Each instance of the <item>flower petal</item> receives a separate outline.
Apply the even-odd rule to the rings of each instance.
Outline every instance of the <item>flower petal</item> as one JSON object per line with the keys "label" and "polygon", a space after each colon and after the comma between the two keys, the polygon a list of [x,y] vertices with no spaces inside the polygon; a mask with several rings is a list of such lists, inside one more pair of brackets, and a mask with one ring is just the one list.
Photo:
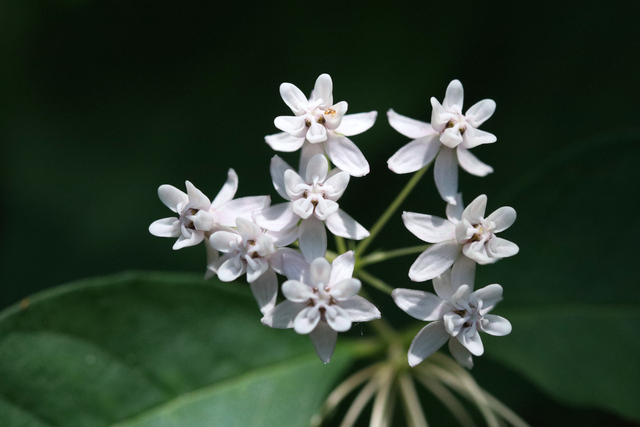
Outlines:
{"label": "flower petal", "polygon": [[429,324],[422,329],[416,336],[412,342],[408,354],[408,362],[411,367],[413,367],[417,365],[434,353],[446,342],[449,337],[445,329],[442,321],[437,321]]}
{"label": "flower petal", "polygon": [[493,172],[493,168],[490,166],[482,162],[474,155],[471,152],[460,145],[457,148],[457,155],[458,163],[464,170],[473,175],[483,177]]}
{"label": "flower petal", "polygon": [[454,263],[451,272],[451,286],[455,293],[461,285],[467,285],[471,289],[473,289],[475,280],[476,262],[464,256],[459,258]]}
{"label": "flower petal", "polygon": [[306,303],[296,303],[286,300],[275,306],[273,310],[267,312],[261,320],[261,323],[272,328],[285,329],[292,328],[294,325],[294,319],[302,309],[306,307]]}
{"label": "flower petal", "polygon": [[243,218],[248,220],[252,220],[252,212],[258,210],[264,209],[268,207],[270,203],[270,196],[250,196],[232,200],[222,205],[216,209],[215,216],[216,222],[220,225],[228,227],[232,227],[236,225],[236,220],[239,218]]}
{"label": "flower petal", "polygon": [[402,217],[405,227],[417,237],[425,242],[436,243],[455,239],[455,225],[448,220],[430,215],[411,212],[403,212]]}
{"label": "flower petal", "polygon": [[416,260],[411,267],[409,273],[411,280],[420,282],[429,280],[443,273],[452,265],[459,255],[461,251],[461,246],[455,242],[442,242],[433,245],[423,252]]}
{"label": "flower petal", "polygon": [[462,136],[463,140],[460,145],[466,149],[470,149],[480,145],[492,143],[497,141],[497,138],[493,134],[474,128],[470,126],[467,126],[464,135]]}
{"label": "flower petal", "polygon": [[334,132],[347,136],[353,136],[364,132],[373,126],[377,117],[377,111],[370,111],[372,112],[353,114],[343,116],[339,127]]}
{"label": "flower petal", "polygon": [[339,206],[337,202],[322,198],[317,200],[317,204],[315,208],[315,214],[317,218],[324,221],[330,216],[334,214],[339,210]]}
{"label": "flower petal", "polygon": [[484,332],[494,336],[504,336],[509,334],[512,330],[512,325],[508,320],[503,317],[495,315],[487,314],[483,316],[481,324],[481,330]]}
{"label": "flower petal", "polygon": [[321,318],[318,308],[314,306],[315,307],[307,307],[300,311],[294,320],[294,330],[299,334],[309,334],[318,324]]}
{"label": "flower petal", "polygon": [[439,133],[443,132],[446,128],[447,123],[453,118],[457,116],[451,112],[447,112],[445,109],[438,101],[435,97],[431,97],[430,100],[432,107],[431,125],[435,131]]}
{"label": "flower petal", "polygon": [[307,260],[314,260],[320,257],[324,257],[327,249],[327,240],[325,224],[314,216],[308,218],[301,221],[299,228],[299,243],[301,252],[302,252]]}
{"label": "flower petal", "polygon": [[327,130],[324,125],[314,121],[310,123],[310,125],[306,133],[306,139],[311,143],[318,143],[326,141],[327,137]]}
{"label": "flower petal", "polygon": [[[203,209],[207,210],[211,207],[211,203],[207,196],[201,191],[193,185],[190,181],[186,181],[185,184],[186,185],[189,202],[187,206],[190,208],[199,209]],[[231,169],[229,173],[231,173]]]}
{"label": "flower petal", "polygon": [[482,310],[490,311],[486,309],[495,306],[502,298],[503,292],[503,288],[498,284],[491,284],[474,292],[470,297],[477,301],[482,301]]}
{"label": "flower petal", "polygon": [[280,247],[288,246],[298,239],[298,235],[299,231],[296,222],[294,225],[288,228],[277,231],[270,230],[266,232],[273,240],[273,245]]}
{"label": "flower petal", "polygon": [[274,119],[274,125],[280,130],[289,134],[294,137],[298,138],[305,137],[307,134],[308,129],[305,120],[305,116],[296,117],[294,116],[279,116]]}
{"label": "flower petal", "polygon": [[455,204],[449,203],[447,204],[446,211],[447,218],[454,224],[457,224],[461,219],[464,208],[462,197],[462,193],[457,193],[455,197]]}
{"label": "flower petal", "polygon": [[352,278],[347,278],[349,279],[344,279],[332,285],[329,292],[334,299],[338,301],[345,301],[357,295],[361,288],[361,284],[360,280]]}
{"label": "flower petal", "polygon": [[472,225],[481,223],[480,222],[484,219],[484,215],[486,210],[487,196],[483,194],[472,201],[465,209],[462,214],[462,219],[468,220]]}
{"label": "flower petal", "polygon": [[309,189],[309,187],[303,179],[292,169],[287,169],[284,173],[284,188],[288,199],[296,200],[302,197],[305,191]]}
{"label": "flower petal", "polygon": [[294,85],[290,83],[282,83],[280,86],[280,94],[283,100],[289,107],[295,115],[299,115],[304,113],[308,103],[307,99],[302,91]]}
{"label": "flower petal", "polygon": [[181,233],[178,239],[173,246],[173,250],[177,250],[181,249],[185,247],[194,246],[198,244],[204,240],[204,232],[195,230],[191,232],[191,234],[186,237]]}
{"label": "flower petal", "polygon": [[473,355],[477,356],[481,356],[484,351],[483,343],[479,334],[473,327],[473,329],[469,328],[469,329],[460,333],[456,337],[460,343],[470,351]]}
{"label": "flower petal", "polygon": [[284,271],[284,275],[290,280],[294,280],[306,283],[311,283],[309,271],[310,271],[310,264],[301,256],[293,256],[291,253],[287,252],[283,254],[282,264]]}
{"label": "flower petal", "polygon": [[327,198],[334,201],[339,199],[343,194],[347,187],[350,180],[350,175],[345,172],[341,171],[334,174],[326,180],[323,186]]}
{"label": "flower petal", "polygon": [[320,257],[313,260],[310,266],[310,276],[312,284],[317,288],[325,287],[329,284],[331,275],[331,265],[324,257]]}
{"label": "flower petal", "polygon": [[470,124],[475,128],[479,127],[482,123],[491,117],[495,111],[496,107],[495,101],[491,99],[485,99],[478,102],[469,108],[465,114],[466,121]]}
{"label": "flower petal", "polygon": [[425,137],[429,135],[433,135],[437,134],[430,124],[425,122],[420,121],[406,117],[397,113],[391,108],[387,113],[389,124],[397,131],[403,135],[412,139],[417,139]]}
{"label": "flower petal", "polygon": [[328,162],[325,156],[321,154],[316,154],[310,159],[306,170],[305,179],[306,183],[311,184],[316,180],[322,184],[326,178],[328,171]]}
{"label": "flower petal", "polygon": [[299,167],[299,176],[306,176],[306,172],[307,166],[311,158],[318,154],[325,154],[324,144],[320,143],[313,144],[307,141],[303,144],[302,149],[300,154]]}
{"label": "flower petal", "polygon": [[316,81],[314,87],[313,91],[310,98],[310,102],[314,102],[318,100],[322,99],[322,103],[318,105],[320,109],[326,109],[333,105],[333,100],[332,91],[333,89],[332,80],[329,74],[324,73],[319,76]]}
{"label": "flower petal", "polygon": [[260,277],[268,270],[269,266],[268,261],[262,258],[258,257],[256,258],[250,258],[246,260],[247,282],[250,284],[256,281]]}
{"label": "flower petal", "polygon": [[449,83],[446,92],[445,97],[443,101],[443,107],[447,110],[453,110],[457,112],[461,112],[463,104],[463,88],[461,82],[456,79]]}
{"label": "flower petal", "polygon": [[330,327],[334,330],[338,332],[346,332],[351,328],[352,322],[347,312],[346,312],[338,305],[332,305],[327,307],[325,311],[325,318]]}
{"label": "flower petal", "polygon": [[488,243],[485,245],[487,253],[490,257],[497,258],[502,258],[509,257],[515,255],[519,252],[519,247],[514,243],[505,239],[495,236],[490,239]]}
{"label": "flower petal", "polygon": [[326,322],[320,322],[314,330],[309,335],[317,354],[321,361],[325,364],[328,364],[334,351],[337,338],[337,332],[332,329]]}
{"label": "flower petal", "polygon": [[329,132],[327,140],[323,144],[328,157],[337,167],[353,176],[359,177],[368,174],[370,170],[368,162],[358,147],[350,140],[345,136],[336,134],[335,132]]}
{"label": "flower petal", "polygon": [[272,269],[268,269],[254,281],[250,283],[251,290],[256,301],[262,313],[265,314],[272,310],[275,305],[278,289],[278,282],[276,274]]}
{"label": "flower petal", "polygon": [[279,133],[265,136],[265,141],[272,149],[276,151],[287,152],[293,152],[298,150],[303,144],[305,140],[304,136],[298,137],[293,136],[286,132]]}
{"label": "flower petal", "polygon": [[313,289],[305,283],[295,280],[289,280],[284,282],[282,286],[282,292],[287,300],[298,303],[306,303],[314,296]]}
{"label": "flower petal", "polygon": [[340,127],[342,119],[346,113],[348,109],[348,105],[346,101],[342,101],[325,110],[323,114],[324,121],[325,121],[324,125],[327,130],[334,130]]}
{"label": "flower petal", "polygon": [[369,236],[369,232],[361,225],[341,209],[340,209],[335,213],[327,217],[325,223],[328,229],[335,235],[355,240],[361,240]]}
{"label": "flower petal", "polygon": [[161,185],[158,189],[158,195],[163,204],[164,204],[170,209],[174,212],[178,213],[177,207],[181,203],[184,207],[188,202],[188,196],[183,192],[175,187],[171,185]]}
{"label": "flower petal", "polygon": [[353,273],[355,264],[355,256],[353,251],[348,251],[343,254],[336,257],[332,263],[332,266],[330,283],[336,283],[343,280],[347,279],[352,278]]}
{"label": "flower petal", "polygon": [[381,318],[381,313],[373,304],[364,298],[357,295],[339,303],[340,307],[348,314],[352,322],[363,322]]}
{"label": "flower petal", "polygon": [[463,142],[463,137],[460,131],[460,124],[458,123],[452,127],[446,128],[440,135],[439,139],[442,144],[450,148],[455,148]]}
{"label": "flower petal", "polygon": [[434,174],[436,186],[442,199],[451,204],[457,204],[456,197],[458,185],[458,165],[455,151],[453,149],[446,147],[442,147],[436,159],[434,169]]}
{"label": "flower petal", "polygon": [[440,150],[442,145],[439,140],[437,134],[420,138],[410,142],[402,147],[387,161],[389,169],[396,173],[401,174],[414,172],[424,167],[433,161]]}
{"label": "flower petal", "polygon": [[[285,264],[295,264],[302,263],[305,265],[305,269],[309,267],[303,256],[299,251],[289,248],[282,247],[277,249],[276,253],[269,257],[270,266],[275,272],[282,275],[286,275],[285,270]],[[300,276],[296,276],[296,278],[290,277],[288,279],[301,280]]]}
{"label": "flower petal", "polygon": [[495,225],[495,229],[493,230],[495,233],[503,231],[507,229],[515,222],[517,215],[515,209],[508,207],[502,207],[498,209],[491,214],[485,219],[488,221],[492,221]]}
{"label": "flower petal", "polygon": [[424,321],[433,321],[441,319],[444,315],[451,310],[451,306],[434,294],[418,290],[397,288],[390,294],[398,307],[416,319]]}
{"label": "flower petal", "polygon": [[232,256],[225,261],[217,270],[217,275],[220,280],[226,282],[230,282],[236,279],[246,271],[246,265],[241,261],[240,256]]}
{"label": "flower petal", "polygon": [[299,218],[293,211],[291,202],[287,202],[278,204],[253,212],[253,217],[255,221],[259,226],[268,230],[273,230],[278,231],[291,228],[298,222]]}
{"label": "flower petal", "polygon": [[229,253],[232,249],[232,245],[235,244],[236,246],[240,243],[241,237],[237,232],[233,231],[228,231],[224,230],[215,232],[210,236],[209,240],[212,248],[216,250],[225,253]]}
{"label": "flower petal", "polygon": [[154,221],[149,227],[149,232],[153,235],[159,237],[167,237],[174,238],[179,237],[181,233],[180,228],[180,220],[175,217],[168,217],[170,218],[165,218]]}
{"label": "flower petal", "polygon": [[472,354],[465,347],[461,345],[457,338],[449,338],[449,349],[451,354],[458,363],[465,368],[470,369],[473,367],[473,363]]}
{"label": "flower petal", "polygon": [[451,285],[451,270],[447,270],[438,276],[437,276],[432,279],[433,286],[436,293],[440,298],[446,301],[450,300],[455,291]]}

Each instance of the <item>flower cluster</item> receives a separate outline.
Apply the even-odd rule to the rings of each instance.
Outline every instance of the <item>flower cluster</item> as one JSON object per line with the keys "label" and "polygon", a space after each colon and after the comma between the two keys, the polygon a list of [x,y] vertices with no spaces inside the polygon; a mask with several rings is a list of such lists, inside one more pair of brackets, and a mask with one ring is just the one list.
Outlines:
{"label": "flower cluster", "polygon": [[[262,324],[275,328],[292,328],[299,334],[309,335],[320,359],[328,364],[334,350],[338,332],[347,332],[354,323],[378,319],[382,316],[374,304],[361,296],[362,284],[357,277],[357,257],[353,250],[344,249],[335,254],[327,251],[327,231],[337,237],[359,241],[374,236],[341,208],[339,203],[352,177],[361,177],[370,172],[369,164],[360,150],[348,137],[362,133],[375,124],[377,111],[347,115],[348,104],[343,101],[334,103],[332,79],[328,74],[321,74],[308,98],[294,84],[284,83],[280,86],[281,97],[294,116],[277,116],[273,124],[282,132],[264,137],[266,142],[275,151],[288,152],[300,151],[298,168],[294,168],[276,154],[271,160],[270,171],[274,189],[285,201],[273,205],[269,196],[235,198],[239,180],[233,169],[229,169],[227,181],[212,201],[187,180],[185,193],[170,185],[161,185],[157,191],[161,201],[179,216],[156,220],[148,229],[155,236],[177,238],[173,248],[179,249],[204,242],[208,254],[207,277],[216,276],[220,281],[231,282],[245,275],[262,315]],[[484,99],[462,114],[463,90],[459,81],[455,80],[449,85],[442,105],[433,97],[431,125],[388,111],[389,124],[404,135],[413,139],[388,160],[389,169],[397,173],[416,172],[434,162],[435,183],[441,196],[447,202],[446,219],[424,214],[405,212],[402,216],[405,226],[420,239],[433,244],[419,256],[409,271],[409,278],[419,282],[433,280],[436,294],[407,289],[395,289],[391,295],[398,306],[415,318],[430,322],[415,338],[409,350],[409,364],[414,367],[448,341],[451,353],[462,366],[472,367],[471,355],[480,356],[484,350],[478,331],[496,335],[507,335],[512,328],[506,319],[488,313],[502,297],[502,287],[494,284],[473,292],[476,264],[486,264],[517,254],[518,246],[495,235],[514,224],[516,211],[506,206],[485,217],[487,198],[482,194],[465,208],[457,188],[458,165],[474,175],[483,176],[493,171],[468,151],[475,146],[494,142],[496,137],[477,128],[495,111],[495,102]],[[284,276],[279,304],[279,276]],[[366,248],[368,241],[356,248]]]}

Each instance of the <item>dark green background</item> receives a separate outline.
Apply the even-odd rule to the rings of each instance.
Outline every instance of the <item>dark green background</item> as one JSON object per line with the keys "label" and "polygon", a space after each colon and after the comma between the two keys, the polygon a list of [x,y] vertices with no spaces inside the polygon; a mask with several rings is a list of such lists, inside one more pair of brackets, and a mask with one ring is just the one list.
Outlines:
{"label": "dark green background", "polygon": [[[270,194],[275,202],[281,201],[270,183],[268,164],[273,152],[264,142],[264,135],[277,132],[272,119],[290,113],[277,93],[280,82],[291,81],[308,94],[319,73],[328,72],[334,79],[334,100],[348,100],[350,113],[378,110],[380,118],[370,131],[352,138],[371,163],[371,174],[352,181],[340,205],[368,228],[409,177],[391,174],[385,161],[409,140],[392,130],[384,113],[390,108],[410,117],[430,121],[430,96],[442,100],[448,81],[458,77],[465,87],[465,108],[486,97],[497,100],[497,112],[482,128],[497,135],[499,142],[473,150],[496,171],[483,179],[461,172],[460,187],[467,202],[482,192],[489,196],[489,212],[505,203],[516,207],[520,219],[504,236],[520,244],[521,255],[479,271],[478,285],[499,282],[505,287],[505,309],[528,304],[623,304],[640,302],[636,262],[640,228],[635,223],[640,154],[640,90],[638,2],[473,2],[243,3],[69,0],[65,1],[0,0],[0,188],[0,309],[42,289],[72,280],[130,269],[203,272],[205,259],[202,247],[171,251],[172,241],[151,236],[146,228],[154,220],[170,214],[155,195],[158,185],[168,183],[182,188],[187,178],[212,198],[224,182],[229,166],[240,175],[240,196]],[[402,209],[445,215],[430,173]],[[391,248],[419,243],[396,218],[373,246]],[[373,269],[393,286],[411,287],[406,274],[413,257]],[[539,393],[532,389],[521,400],[540,401]],[[388,303],[380,295],[373,295],[384,308]],[[283,155],[295,166],[296,155]]]}

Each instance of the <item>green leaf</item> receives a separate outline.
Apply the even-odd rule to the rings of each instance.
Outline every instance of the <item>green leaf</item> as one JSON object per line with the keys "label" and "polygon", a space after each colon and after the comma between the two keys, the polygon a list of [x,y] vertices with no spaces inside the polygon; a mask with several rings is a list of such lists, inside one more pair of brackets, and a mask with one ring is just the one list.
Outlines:
{"label": "green leaf", "polygon": [[350,363],[352,357],[345,351],[337,352],[329,365],[323,365],[318,359],[308,338],[290,331],[270,329],[260,324],[261,315],[245,285],[206,282],[197,277],[172,274],[132,273],[71,284],[38,294],[0,313],[0,425],[5,426],[186,426],[224,425],[228,426],[307,425],[334,384]]}

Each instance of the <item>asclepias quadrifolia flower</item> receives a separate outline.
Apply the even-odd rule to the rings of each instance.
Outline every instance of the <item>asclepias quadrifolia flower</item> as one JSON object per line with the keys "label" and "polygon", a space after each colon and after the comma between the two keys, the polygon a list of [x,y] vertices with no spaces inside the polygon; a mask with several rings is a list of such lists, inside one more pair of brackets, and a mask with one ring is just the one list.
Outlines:
{"label": "asclepias quadrifolia flower", "polygon": [[296,261],[291,260],[284,256],[285,271],[289,280],[282,285],[282,292],[286,299],[263,317],[261,322],[269,327],[285,329],[293,328],[298,334],[309,334],[319,358],[325,363],[329,362],[334,350],[338,332],[348,331],[354,322],[363,322],[381,318],[379,310],[371,303],[358,295],[362,283],[357,279],[352,278],[355,262],[354,252],[349,251],[337,257],[331,265],[324,257],[315,259],[310,265],[302,266]]}
{"label": "asclepias quadrifolia flower", "polygon": [[495,283],[473,292],[473,274],[452,275],[450,270],[432,281],[437,295],[417,290],[405,289],[395,289],[392,293],[393,299],[400,308],[416,319],[431,322],[420,331],[413,340],[408,353],[409,366],[415,366],[431,355],[449,340],[449,351],[461,365],[468,368],[473,366],[472,355],[479,356],[483,354],[484,348],[479,332],[483,332],[496,336],[508,335],[512,329],[510,322],[501,316],[488,314],[502,298],[503,288]]}
{"label": "asclepias quadrifolia flower", "polygon": [[434,244],[422,253],[410,268],[409,277],[414,281],[426,281],[438,276],[457,262],[487,264],[492,263],[502,258],[512,256],[518,253],[519,249],[517,245],[495,235],[510,227],[516,219],[516,211],[511,207],[501,207],[485,218],[485,214],[487,199],[486,195],[480,195],[463,210],[461,193],[456,198],[456,204],[447,204],[447,219],[424,214],[409,212],[404,212],[402,216],[406,228],[423,241]]}
{"label": "asclepias quadrifolia flower", "polygon": [[345,115],[349,104],[343,101],[333,104],[333,85],[331,77],[327,74],[323,74],[318,77],[309,99],[292,83],[282,83],[279,90],[282,98],[292,111],[295,116],[278,116],[274,122],[275,126],[284,132],[264,137],[266,141],[275,151],[292,152],[302,148],[300,164],[302,175],[309,159],[317,154],[326,154],[335,165],[353,176],[363,176],[370,172],[369,164],[362,153],[348,137],[362,133],[373,125],[377,116],[377,111],[350,115]]}
{"label": "asclepias quadrifolia flower", "polygon": [[493,171],[491,167],[483,163],[469,152],[471,148],[496,141],[496,136],[477,128],[492,115],[497,105],[490,99],[485,99],[475,104],[462,115],[463,95],[462,83],[454,79],[448,86],[443,104],[439,103],[435,97],[431,97],[432,115],[430,124],[405,117],[389,109],[388,116],[390,125],[400,133],[414,140],[399,149],[388,161],[389,169],[400,174],[414,172],[424,167],[435,159],[434,172],[436,186],[442,198],[449,203],[455,204],[455,196],[458,191],[458,164],[469,173],[478,176],[485,176]]}

